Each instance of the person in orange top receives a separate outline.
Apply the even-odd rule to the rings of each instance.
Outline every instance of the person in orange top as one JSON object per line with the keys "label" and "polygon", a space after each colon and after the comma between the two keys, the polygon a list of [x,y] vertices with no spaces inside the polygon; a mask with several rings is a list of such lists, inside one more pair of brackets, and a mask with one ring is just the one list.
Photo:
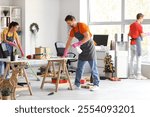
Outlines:
{"label": "person in orange top", "polygon": [[82,51],[79,55],[78,60],[77,71],[76,69],[75,85],[72,87],[75,89],[79,89],[80,87],[80,80],[84,70],[84,66],[87,61],[90,64],[92,77],[93,79],[93,83],[94,85],[90,90],[94,91],[95,90],[99,89],[99,74],[97,68],[96,57],[96,53],[94,44],[92,38],[91,40],[92,35],[89,28],[85,23],[77,22],[74,16],[70,15],[66,16],[65,20],[69,27],[70,25],[71,29],[66,45],[66,46],[63,57],[66,57],[68,52],[68,50],[74,37],[78,39],[78,42],[77,42],[71,45],[75,48],[79,48],[80,47]]}
{"label": "person in orange top", "polygon": [[[130,74],[129,78],[132,79],[136,79],[140,80],[143,79],[147,79],[146,77],[142,76],[141,71],[141,57],[142,49],[141,44],[142,38],[146,35],[143,33],[143,29],[141,24],[143,21],[144,15],[142,13],[138,13],[137,16],[137,20],[130,25],[129,36],[132,38],[130,43],[131,45],[131,52],[130,67]],[[134,63],[133,65],[134,59],[136,56],[136,60],[137,68],[136,73],[135,75]]]}

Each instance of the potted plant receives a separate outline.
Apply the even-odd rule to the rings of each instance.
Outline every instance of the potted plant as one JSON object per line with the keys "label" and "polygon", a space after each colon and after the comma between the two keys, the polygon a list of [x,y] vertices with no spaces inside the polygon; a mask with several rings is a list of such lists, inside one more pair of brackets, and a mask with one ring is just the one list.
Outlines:
{"label": "potted plant", "polygon": [[7,15],[9,11],[8,10],[4,10],[3,12],[4,16],[8,16]]}
{"label": "potted plant", "polygon": [[112,62],[112,56],[107,53],[105,58],[104,61],[105,65],[104,69],[105,75],[106,78],[110,78],[113,77],[113,73],[115,72],[115,69]]}
{"label": "potted plant", "polygon": [[11,92],[10,88],[4,87],[6,88],[4,88],[1,90],[2,100],[10,100],[11,98],[10,94],[11,96]]}

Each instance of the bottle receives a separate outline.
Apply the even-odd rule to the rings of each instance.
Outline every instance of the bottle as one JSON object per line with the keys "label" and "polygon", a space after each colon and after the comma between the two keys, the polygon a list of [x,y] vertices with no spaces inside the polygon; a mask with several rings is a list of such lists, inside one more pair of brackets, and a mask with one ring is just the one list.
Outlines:
{"label": "bottle", "polygon": [[80,47],[76,47],[77,52],[80,54],[82,53],[82,51]]}

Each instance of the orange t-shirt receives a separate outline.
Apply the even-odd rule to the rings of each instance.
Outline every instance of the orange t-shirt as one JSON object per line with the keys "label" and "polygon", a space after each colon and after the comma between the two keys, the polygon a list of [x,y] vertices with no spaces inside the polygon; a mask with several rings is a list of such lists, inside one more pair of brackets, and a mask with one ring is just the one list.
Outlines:
{"label": "orange t-shirt", "polygon": [[88,26],[84,23],[81,23],[79,22],[76,27],[73,27],[70,32],[70,36],[73,37],[74,37],[74,33],[76,32],[80,32],[82,34],[86,32],[90,32],[89,33],[92,38],[92,35],[90,31]]}

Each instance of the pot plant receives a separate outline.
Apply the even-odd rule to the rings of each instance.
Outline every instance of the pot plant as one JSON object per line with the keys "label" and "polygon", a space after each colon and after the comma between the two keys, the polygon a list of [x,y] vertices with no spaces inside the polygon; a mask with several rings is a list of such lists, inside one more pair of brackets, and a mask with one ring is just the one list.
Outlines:
{"label": "pot plant", "polygon": [[8,10],[4,10],[3,12],[4,16],[8,16],[7,15],[9,11]]}
{"label": "pot plant", "polygon": [[1,90],[2,100],[10,100],[11,98],[10,94],[11,96],[11,92],[10,88],[4,87],[6,88],[4,88]]}
{"label": "pot plant", "polygon": [[105,75],[106,78],[110,78],[113,77],[113,73],[115,72],[115,67],[113,65],[112,60],[112,56],[107,53],[105,58],[104,61],[105,65],[104,69]]}

